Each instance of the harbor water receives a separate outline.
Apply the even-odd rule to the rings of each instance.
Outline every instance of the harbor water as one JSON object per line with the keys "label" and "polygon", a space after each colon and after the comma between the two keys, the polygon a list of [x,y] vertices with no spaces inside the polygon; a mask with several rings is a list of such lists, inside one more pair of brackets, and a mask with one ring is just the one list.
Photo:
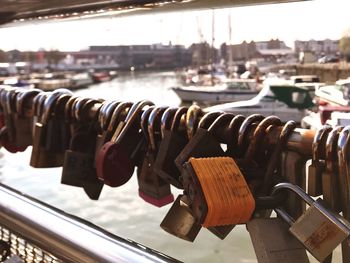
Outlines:
{"label": "harbor water", "polygon": [[[60,184],[62,168],[36,169],[29,166],[31,147],[22,153],[12,154],[2,149],[0,177],[1,182],[60,209],[85,219],[115,234],[135,241],[164,253],[185,262],[256,262],[254,251],[247,231],[245,226],[236,226],[225,240],[221,240],[203,228],[193,243],[179,239],[163,231],[159,225],[171,205],[160,208],[151,205],[143,201],[138,195],[138,189],[135,174],[128,183],[121,187],[115,188],[104,186],[99,201],[90,201],[82,189]],[[179,106],[180,101],[177,97],[169,88],[178,84],[174,72],[146,72],[144,73],[124,73],[111,81],[89,87],[75,92],[78,95],[86,97],[101,98],[109,100],[138,101],[144,99],[148,99],[159,105]],[[173,188],[173,193],[175,197],[181,192]],[[338,252],[335,259],[339,258]]]}

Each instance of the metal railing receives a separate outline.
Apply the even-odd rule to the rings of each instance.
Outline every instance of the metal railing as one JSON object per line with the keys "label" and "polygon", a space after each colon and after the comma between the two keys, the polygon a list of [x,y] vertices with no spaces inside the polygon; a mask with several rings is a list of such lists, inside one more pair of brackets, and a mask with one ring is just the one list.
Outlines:
{"label": "metal railing", "polygon": [[[7,259],[15,255],[25,262],[140,262],[179,262],[177,260],[132,241],[114,235],[97,226],[77,217],[73,216],[25,195],[7,186],[0,184],[0,250]],[[10,245],[10,253],[6,256],[6,244]]]}

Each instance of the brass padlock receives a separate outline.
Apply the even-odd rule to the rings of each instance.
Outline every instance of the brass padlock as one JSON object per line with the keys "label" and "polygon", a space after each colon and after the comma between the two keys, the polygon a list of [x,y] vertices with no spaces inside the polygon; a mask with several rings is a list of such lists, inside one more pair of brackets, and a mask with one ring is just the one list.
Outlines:
{"label": "brass padlock", "polygon": [[56,101],[60,95],[60,93],[53,93],[45,99],[44,103],[44,108],[41,120],[35,124],[33,138],[33,145],[30,162],[30,165],[35,168],[40,168],[57,167],[62,166],[64,158],[64,153],[57,153],[51,152],[46,150],[47,129],[47,125],[54,107]]}
{"label": "brass padlock", "polygon": [[193,242],[198,234],[201,228],[201,224],[197,221],[189,209],[188,204],[187,197],[183,195],[179,195],[174,202],[172,206],[163,220],[160,225],[162,229],[171,234],[185,240]]}
{"label": "brass padlock", "polygon": [[303,199],[310,207],[296,221],[281,208],[275,208],[276,213],[291,226],[289,230],[305,247],[317,260],[322,261],[344,240],[350,235],[350,229],[346,220],[335,213],[328,209],[320,198],[315,201],[302,189],[298,186],[290,183],[280,183],[275,186],[272,191],[272,195],[279,191],[288,189],[291,190]]}

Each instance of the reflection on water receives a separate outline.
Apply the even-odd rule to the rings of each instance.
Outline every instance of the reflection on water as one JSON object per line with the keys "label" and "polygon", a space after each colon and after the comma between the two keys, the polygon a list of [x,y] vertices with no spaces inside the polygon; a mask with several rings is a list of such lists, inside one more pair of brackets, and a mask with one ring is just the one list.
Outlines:
{"label": "reflection on water", "polygon": [[[162,252],[185,262],[256,262],[254,252],[245,226],[237,226],[223,242],[203,228],[194,243],[181,240],[163,231],[159,225],[171,205],[160,208],[155,207],[146,203],[138,197],[137,184],[135,176],[124,186],[117,188],[105,186],[98,201],[90,201],[82,189],[60,184],[61,168],[35,169],[29,166],[31,148],[22,153],[11,154],[2,149],[0,154],[4,154],[4,158],[0,158],[1,174],[0,180],[6,184],[58,208],[88,220],[116,234],[133,240]],[[169,88],[177,84],[175,74],[169,72],[161,73],[124,74],[110,82],[92,86],[87,89],[76,91],[78,95],[99,98],[104,98],[110,100],[137,101],[143,99],[148,99],[159,105],[167,105],[176,106],[181,102]],[[174,189],[172,194],[176,195],[181,191]]]}
{"label": "reflection on water", "polygon": [[170,72],[154,73],[146,72],[148,73],[136,73],[132,72],[122,74],[112,81],[90,86],[89,88],[75,92],[77,94],[83,96],[91,96],[111,100],[116,100],[131,101],[133,102],[145,99],[151,100],[157,105],[161,105],[178,106],[180,103],[180,99],[168,88],[178,85],[178,83],[174,73]]}

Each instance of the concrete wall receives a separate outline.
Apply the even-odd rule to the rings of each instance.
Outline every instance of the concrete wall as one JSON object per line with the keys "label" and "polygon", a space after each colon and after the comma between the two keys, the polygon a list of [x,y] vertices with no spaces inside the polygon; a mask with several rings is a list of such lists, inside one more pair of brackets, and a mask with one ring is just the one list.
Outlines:
{"label": "concrete wall", "polygon": [[339,79],[344,79],[350,77],[350,63],[342,63],[318,64],[314,63],[316,64],[305,64],[287,65],[279,66],[278,69],[295,69],[298,75],[316,75],[320,77],[321,82],[332,83],[333,83]]}

